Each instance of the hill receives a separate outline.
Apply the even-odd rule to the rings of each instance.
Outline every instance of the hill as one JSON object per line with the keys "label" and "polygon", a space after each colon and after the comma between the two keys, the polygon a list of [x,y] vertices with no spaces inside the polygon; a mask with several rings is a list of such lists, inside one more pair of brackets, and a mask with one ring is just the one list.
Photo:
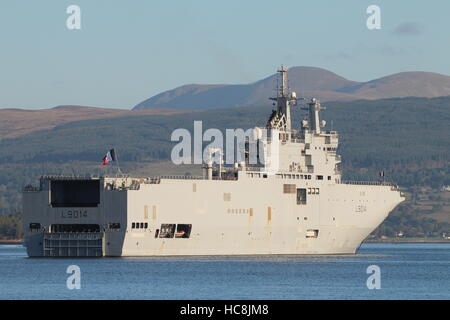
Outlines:
{"label": "hill", "polygon": [[118,109],[111,109],[94,107],[78,106],[59,106],[54,108],[37,110],[11,109],[0,109],[0,139],[5,138],[14,138],[37,130],[50,129],[63,124],[75,121],[93,119],[121,117],[129,115],[135,115],[135,116],[152,114],[159,115],[165,115],[183,112],[172,109],[157,108],[144,110],[134,111]]}
{"label": "hill", "polygon": [[[395,74],[366,82],[358,82],[349,80],[327,70],[313,67],[294,67],[289,69],[288,74],[289,85],[298,96],[309,97],[316,97],[323,101],[348,101],[362,99],[374,100],[379,99],[403,97],[426,97],[430,98],[444,96],[450,96],[450,77],[442,74],[427,72],[405,72]],[[200,109],[214,109],[241,106],[255,106],[268,104],[268,97],[275,95],[276,74],[250,84],[232,84],[210,85],[192,84],[183,86],[163,92],[143,101],[134,107],[134,111],[149,108]]]}

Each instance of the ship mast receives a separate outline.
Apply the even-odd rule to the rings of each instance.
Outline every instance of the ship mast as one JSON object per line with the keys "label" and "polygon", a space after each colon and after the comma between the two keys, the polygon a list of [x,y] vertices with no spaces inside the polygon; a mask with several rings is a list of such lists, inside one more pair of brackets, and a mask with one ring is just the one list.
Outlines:
{"label": "ship mast", "polygon": [[277,98],[269,98],[272,100],[277,101],[273,104],[277,107],[273,112],[267,124],[267,127],[277,129],[283,131],[290,132],[292,128],[291,121],[291,102],[297,101],[295,92],[289,93],[287,83],[287,73],[288,69],[282,65],[281,68],[277,70],[278,74],[277,89]]}
{"label": "ship mast", "polygon": [[286,119],[285,130],[290,132],[291,128],[291,121],[290,104],[287,95],[288,95],[287,80],[287,68],[283,66],[280,66],[282,67],[278,70],[280,77],[280,82],[281,82],[278,87],[277,102],[277,106],[278,112],[279,112],[285,115]]}
{"label": "ship mast", "polygon": [[316,134],[320,134],[321,132],[321,127],[325,126],[326,122],[322,120],[320,120],[320,111],[326,109],[320,103],[318,99],[314,98],[313,97],[309,103],[308,102],[308,107],[303,107],[300,109],[309,111],[308,112],[308,120],[304,121],[303,124],[303,130],[308,129],[312,132]]}

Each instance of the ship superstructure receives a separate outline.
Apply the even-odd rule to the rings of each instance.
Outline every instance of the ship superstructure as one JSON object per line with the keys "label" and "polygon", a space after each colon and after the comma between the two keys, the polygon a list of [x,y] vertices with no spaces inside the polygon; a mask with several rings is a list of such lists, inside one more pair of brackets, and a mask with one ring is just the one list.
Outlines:
{"label": "ship superstructure", "polygon": [[[23,219],[28,256],[148,256],[171,255],[254,255],[277,254],[354,254],[362,241],[386,218],[390,211],[404,199],[397,186],[386,182],[342,182],[339,168],[340,158],[336,153],[339,139],[337,132],[324,129],[326,123],[320,119],[320,112],[323,108],[317,99],[312,99],[303,106],[307,116],[295,130],[292,125],[291,109],[301,105],[295,93],[289,91],[287,83],[287,68],[281,67],[278,71],[277,97],[272,98],[276,107],[264,128],[254,128],[254,140],[245,142],[245,159],[227,167],[206,159],[202,176],[162,177],[136,177],[126,176],[96,177],[42,176],[39,187],[25,187],[23,194]],[[250,149],[256,150],[256,163],[250,160]]]}

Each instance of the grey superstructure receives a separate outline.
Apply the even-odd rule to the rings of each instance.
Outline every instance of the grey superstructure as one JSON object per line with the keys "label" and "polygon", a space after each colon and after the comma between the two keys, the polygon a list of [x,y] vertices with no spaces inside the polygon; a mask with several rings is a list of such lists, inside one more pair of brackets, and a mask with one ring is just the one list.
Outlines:
{"label": "grey superstructure", "polygon": [[[397,186],[384,182],[343,182],[337,165],[341,159],[336,153],[338,142],[338,132],[322,130],[326,123],[320,119],[321,104],[314,98],[306,104],[307,118],[301,122],[299,130],[292,129],[291,107],[297,105],[297,96],[288,90],[286,76],[287,68],[279,69],[279,83],[275,103],[276,107],[264,128],[255,128],[254,132],[258,146],[258,158],[267,159],[263,163],[251,164],[248,158],[229,167],[207,161],[204,165],[204,174],[200,177],[135,177],[125,176],[103,177],[76,177],[42,176],[39,187],[25,187],[23,194],[23,219],[28,256],[148,256],[171,255],[252,255],[275,254],[353,254],[365,238],[386,218],[390,211],[404,199]],[[268,135],[260,134],[265,129]]]}

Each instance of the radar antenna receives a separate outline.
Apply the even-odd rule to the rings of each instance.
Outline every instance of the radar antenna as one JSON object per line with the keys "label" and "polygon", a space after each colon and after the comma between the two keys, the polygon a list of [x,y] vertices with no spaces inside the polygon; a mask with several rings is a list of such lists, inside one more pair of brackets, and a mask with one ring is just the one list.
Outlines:
{"label": "radar antenna", "polygon": [[318,99],[314,98],[312,98],[309,103],[307,107],[303,107],[300,109],[304,110],[308,110],[308,120],[304,121],[303,122],[303,129],[307,128],[317,134],[321,134],[321,127],[323,127],[326,125],[326,121],[322,120],[321,122],[320,117],[320,111],[326,109],[320,103]]}
{"label": "radar antenna", "polygon": [[277,98],[271,98],[269,99],[277,102],[275,103],[277,107],[273,112],[267,124],[267,127],[285,131],[290,132],[292,128],[291,121],[291,103],[295,105],[297,104],[297,98],[295,92],[289,93],[287,82],[287,73],[288,69],[282,65],[277,71],[278,72],[277,91]]}

